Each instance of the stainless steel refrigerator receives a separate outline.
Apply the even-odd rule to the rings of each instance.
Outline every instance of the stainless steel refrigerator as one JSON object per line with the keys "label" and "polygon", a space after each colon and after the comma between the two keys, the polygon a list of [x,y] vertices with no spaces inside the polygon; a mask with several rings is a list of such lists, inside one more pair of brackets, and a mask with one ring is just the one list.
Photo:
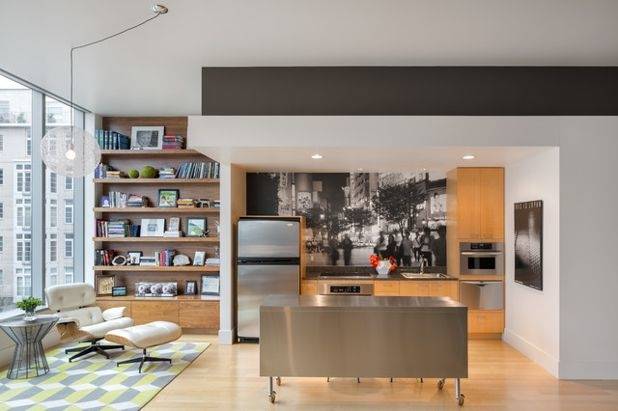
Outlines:
{"label": "stainless steel refrigerator", "polygon": [[237,237],[237,322],[239,339],[248,339],[259,338],[259,307],[264,297],[271,294],[298,294],[300,277],[300,220],[293,218],[263,218],[241,217],[238,224]]}

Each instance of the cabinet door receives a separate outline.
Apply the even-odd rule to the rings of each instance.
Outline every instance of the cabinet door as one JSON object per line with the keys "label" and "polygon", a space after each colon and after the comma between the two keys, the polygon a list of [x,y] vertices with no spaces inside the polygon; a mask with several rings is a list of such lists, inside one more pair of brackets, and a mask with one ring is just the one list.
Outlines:
{"label": "cabinet door", "polygon": [[313,280],[304,280],[302,281],[301,282],[301,295],[316,295],[317,293],[317,281]]}
{"label": "cabinet door", "polygon": [[501,168],[484,168],[479,171],[479,179],[480,199],[479,203],[480,213],[480,238],[484,240],[503,240],[504,236],[504,170]]}
{"label": "cabinet door", "polygon": [[407,281],[400,281],[400,296],[430,296],[431,292],[430,285],[432,281],[411,280]]}
{"label": "cabinet door", "polygon": [[389,281],[379,280],[374,282],[374,295],[379,296],[400,296],[400,281]]}
{"label": "cabinet door", "polygon": [[450,297],[450,285],[451,281],[431,281],[429,285],[429,291],[431,296],[444,297]]}
{"label": "cabinet door", "polygon": [[179,318],[178,301],[154,301],[151,300],[147,301],[132,301],[132,314],[135,325],[143,324],[158,320],[179,323]]}
{"label": "cabinet door", "polygon": [[480,227],[479,188],[480,175],[478,168],[459,168],[457,176],[457,234],[459,239],[476,239],[480,238]]}
{"label": "cabinet door", "polygon": [[504,314],[503,310],[468,310],[468,333],[502,333],[504,326]]}
{"label": "cabinet door", "polygon": [[179,301],[179,316],[180,326],[184,328],[196,328],[212,330],[219,330],[219,301]]}

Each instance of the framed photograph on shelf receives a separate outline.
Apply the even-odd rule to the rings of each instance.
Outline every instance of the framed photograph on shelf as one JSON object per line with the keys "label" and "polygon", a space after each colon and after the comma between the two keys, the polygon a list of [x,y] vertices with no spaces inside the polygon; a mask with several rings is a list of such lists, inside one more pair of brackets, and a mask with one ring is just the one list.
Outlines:
{"label": "framed photograph on shelf", "polygon": [[137,282],[135,285],[135,295],[139,297],[171,297],[177,295],[177,282]]}
{"label": "framed photograph on shelf", "polygon": [[158,207],[169,208],[173,208],[177,207],[177,203],[179,196],[179,190],[175,189],[159,189],[158,200]]}
{"label": "framed photograph on shelf", "polygon": [[162,149],[163,144],[164,126],[133,126],[131,129],[131,149],[138,150],[158,150]]}
{"label": "framed photograph on shelf", "polygon": [[127,254],[127,265],[140,265],[140,260],[142,255],[142,251],[128,251]]}
{"label": "framed photograph on shelf", "polygon": [[196,295],[197,293],[197,281],[186,281],[185,286],[184,295]]}
{"label": "framed photograph on shelf", "polygon": [[202,285],[201,290],[201,295],[210,296],[219,296],[220,289],[220,285],[219,276],[202,275],[201,280]]}
{"label": "framed photograph on shelf", "polygon": [[115,276],[111,275],[103,275],[97,276],[96,283],[96,287],[97,295],[112,295],[113,288],[115,284]]}
{"label": "framed photograph on shelf", "polygon": [[180,218],[178,217],[171,217],[169,220],[168,227],[168,231],[169,231],[173,232],[180,231]]}
{"label": "framed photograph on shelf", "polygon": [[203,266],[205,263],[206,252],[204,251],[195,251],[193,262],[193,266]]}
{"label": "framed photograph on shelf", "polygon": [[165,224],[165,219],[141,219],[141,224],[140,237],[163,237],[165,232],[164,228]]}
{"label": "framed photograph on shelf", "polygon": [[187,236],[192,237],[203,237],[207,235],[207,222],[206,218],[194,218],[192,217],[187,219]]}

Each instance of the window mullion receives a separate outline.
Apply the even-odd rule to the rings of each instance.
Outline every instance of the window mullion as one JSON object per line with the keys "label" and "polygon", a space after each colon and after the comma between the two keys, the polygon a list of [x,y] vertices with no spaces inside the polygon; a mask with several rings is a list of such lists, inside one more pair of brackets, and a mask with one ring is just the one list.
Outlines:
{"label": "window mullion", "polygon": [[40,145],[44,133],[45,105],[45,100],[44,95],[36,91],[32,91],[32,98],[32,170],[31,183],[32,207],[31,211],[32,219],[31,229],[32,235],[31,242],[32,264],[31,266],[32,296],[43,297],[43,292],[45,285],[45,191],[44,165],[42,161],[41,152],[37,149]]}

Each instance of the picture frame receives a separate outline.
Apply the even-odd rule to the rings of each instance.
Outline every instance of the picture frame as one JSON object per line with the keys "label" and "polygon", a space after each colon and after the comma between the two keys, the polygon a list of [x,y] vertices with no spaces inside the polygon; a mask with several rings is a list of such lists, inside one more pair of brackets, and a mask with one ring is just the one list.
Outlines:
{"label": "picture frame", "polygon": [[185,284],[184,295],[196,295],[197,293],[197,281],[186,281]]}
{"label": "picture frame", "polygon": [[128,251],[127,254],[127,265],[135,266],[139,266],[140,264],[140,260],[143,254],[142,251]]}
{"label": "picture frame", "polygon": [[100,275],[102,276],[97,276],[96,281],[96,287],[97,295],[103,296],[104,295],[112,295],[113,288],[115,284],[115,275]]}
{"label": "picture frame", "polygon": [[177,208],[177,203],[179,196],[179,189],[159,189],[158,194],[158,207],[165,208]]}
{"label": "picture frame", "polygon": [[156,256],[152,255],[154,256],[141,256],[140,259],[140,266],[156,266],[157,264],[157,260]]}
{"label": "picture frame", "polygon": [[195,251],[193,262],[193,266],[202,266],[205,264],[206,252],[204,251]]}
{"label": "picture frame", "polygon": [[220,280],[218,274],[217,276],[205,275],[201,275],[201,295],[208,296],[219,296],[220,290]]}
{"label": "picture frame", "polygon": [[112,287],[112,294],[110,294],[114,297],[121,296],[126,296],[127,294],[127,287],[125,286],[116,286]]}
{"label": "picture frame", "polygon": [[165,218],[159,219],[141,219],[141,224],[140,237],[164,237],[165,228]]}
{"label": "picture frame", "polygon": [[187,220],[187,237],[203,237],[207,235],[207,219],[203,217],[189,217]]}
{"label": "picture frame", "polygon": [[178,217],[171,217],[169,220],[168,227],[168,231],[175,232],[180,231],[180,218]]}
{"label": "picture frame", "polygon": [[163,146],[164,126],[133,126],[131,129],[131,150],[161,150]]}
{"label": "picture frame", "polygon": [[135,295],[139,297],[172,297],[177,295],[177,282],[136,282],[135,287]]}

